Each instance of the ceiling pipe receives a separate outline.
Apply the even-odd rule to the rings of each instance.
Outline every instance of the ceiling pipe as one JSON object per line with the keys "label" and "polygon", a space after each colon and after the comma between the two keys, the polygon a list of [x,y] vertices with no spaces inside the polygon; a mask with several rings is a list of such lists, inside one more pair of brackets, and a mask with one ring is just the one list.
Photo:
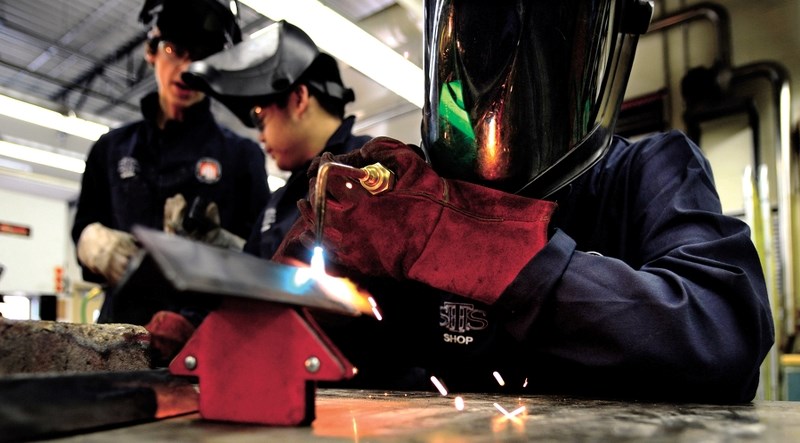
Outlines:
{"label": "ceiling pipe", "polygon": [[732,65],[731,35],[731,28],[729,15],[726,9],[722,6],[714,3],[702,2],[677,11],[667,16],[653,21],[649,27],[647,33],[653,33],[669,29],[675,26],[686,24],[698,20],[704,19],[710,22],[713,26],[715,31],[717,50],[717,63],[728,67]]}
{"label": "ceiling pipe", "polygon": [[77,89],[85,89],[85,85],[87,85],[97,76],[104,72],[106,67],[123,58],[128,56],[147,39],[147,32],[142,32],[123,44],[111,54],[104,58],[92,68],[87,71],[51,97],[51,101],[60,102],[64,100],[69,93]]}
{"label": "ceiling pipe", "polygon": [[777,123],[774,127],[775,146],[778,151],[775,155],[775,167],[777,172],[779,208],[786,208],[779,211],[779,235],[785,243],[780,249],[784,275],[782,280],[786,297],[784,306],[787,312],[783,313],[785,332],[790,337],[794,335],[796,326],[795,271],[792,250],[793,241],[792,222],[792,196],[796,183],[791,182],[794,171],[793,166],[796,160],[791,144],[791,82],[788,70],[778,62],[762,61],[733,68],[732,86],[755,80],[765,80],[769,83],[773,110]]}

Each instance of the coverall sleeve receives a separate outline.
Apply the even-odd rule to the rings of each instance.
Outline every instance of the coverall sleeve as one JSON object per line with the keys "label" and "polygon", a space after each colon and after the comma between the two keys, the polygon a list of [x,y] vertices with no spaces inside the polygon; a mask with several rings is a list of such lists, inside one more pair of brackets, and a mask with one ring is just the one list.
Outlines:
{"label": "coverall sleeve", "polygon": [[[106,158],[107,146],[105,138],[101,137],[91,148],[87,157],[85,170],[82,177],[81,188],[77,203],[77,208],[71,234],[76,247],[81,234],[85,227],[94,222],[98,222],[109,228],[114,228],[111,203],[110,184],[108,178],[108,168],[115,165],[109,166]],[[83,278],[88,281],[97,282],[104,282],[103,277],[88,270],[81,264],[83,271]]]}
{"label": "coverall sleeve", "polygon": [[256,223],[264,209],[270,197],[270,191],[268,186],[266,165],[264,152],[255,143],[249,142],[253,146],[248,146],[245,166],[246,172],[248,178],[247,189],[249,197],[247,204],[246,214],[244,218],[245,222],[243,226],[237,228],[235,234],[246,239],[250,236],[256,227]]}
{"label": "coverall sleeve", "polygon": [[709,165],[696,146],[683,135],[672,133],[631,152],[630,158],[600,175],[595,186],[604,190],[596,197],[608,199],[606,206],[616,208],[585,222],[600,223],[611,238],[620,240],[618,257],[587,251],[565,232],[557,231],[545,248],[532,260],[502,296],[499,303],[508,315],[507,330],[536,354],[556,363],[566,371],[592,375],[574,381],[578,384],[606,385],[611,393],[649,392],[661,398],[723,402],[752,400],[758,383],[759,367],[774,341],[774,330],[762,268],[745,222],[723,215]]}

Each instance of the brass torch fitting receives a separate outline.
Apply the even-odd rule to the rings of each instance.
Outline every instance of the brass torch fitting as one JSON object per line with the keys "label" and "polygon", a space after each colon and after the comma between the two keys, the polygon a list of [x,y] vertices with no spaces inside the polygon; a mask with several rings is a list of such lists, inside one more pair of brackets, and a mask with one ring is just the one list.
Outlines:
{"label": "brass torch fitting", "polygon": [[395,177],[393,172],[378,162],[367,166],[360,169],[366,173],[366,177],[359,179],[360,185],[374,196],[385,191],[392,189],[395,183]]}
{"label": "brass torch fitting", "polygon": [[328,175],[332,170],[335,174],[358,179],[361,186],[373,195],[376,195],[392,189],[395,184],[395,176],[393,172],[379,163],[375,163],[361,168],[356,168],[345,164],[334,162],[327,162],[320,165],[317,175],[317,179],[315,187],[315,201],[314,201],[316,216],[316,242],[321,246],[324,216],[326,209],[326,191]]}

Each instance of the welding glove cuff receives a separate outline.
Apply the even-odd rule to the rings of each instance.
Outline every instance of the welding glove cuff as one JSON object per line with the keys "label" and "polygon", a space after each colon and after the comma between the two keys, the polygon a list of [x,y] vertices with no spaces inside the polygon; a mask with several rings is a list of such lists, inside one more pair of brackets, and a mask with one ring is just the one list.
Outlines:
{"label": "welding glove cuff", "polygon": [[[328,177],[326,213],[323,225],[323,244],[330,260],[344,267],[366,275],[382,276],[419,281],[433,287],[490,304],[495,302],[524,266],[547,244],[547,228],[555,203],[522,197],[462,181],[443,179],[425,161],[418,148],[381,136],[371,141],[360,150],[343,156],[323,156],[318,162],[334,161],[359,167],[379,162],[395,173],[396,183],[393,189],[377,195],[371,195],[355,181],[331,171]],[[307,246],[314,244],[315,218],[314,208],[306,199],[299,203],[304,230],[299,240]],[[315,197],[313,191],[308,198],[313,202]],[[310,189],[314,189],[315,181],[312,177]],[[316,163],[309,172],[314,174]]]}
{"label": "welding glove cuff", "polygon": [[114,285],[121,279],[125,272],[130,259],[138,250],[134,237],[129,233],[109,228],[96,221],[83,229],[77,244],[77,253],[79,261],[91,271],[104,277],[110,284]]}

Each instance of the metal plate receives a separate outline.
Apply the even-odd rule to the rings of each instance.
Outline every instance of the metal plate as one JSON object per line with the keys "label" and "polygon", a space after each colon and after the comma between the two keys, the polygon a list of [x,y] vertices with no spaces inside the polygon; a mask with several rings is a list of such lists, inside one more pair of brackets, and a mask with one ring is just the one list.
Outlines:
{"label": "metal plate", "polygon": [[349,315],[372,312],[362,308],[370,305],[364,300],[365,294],[349,294],[353,297],[352,304],[345,299],[330,297],[315,280],[299,278],[298,273],[306,273],[307,269],[277,263],[236,251],[223,249],[159,231],[134,226],[133,233],[154,261],[164,278],[179,292],[183,292],[242,297],[306,307],[317,308]]}

